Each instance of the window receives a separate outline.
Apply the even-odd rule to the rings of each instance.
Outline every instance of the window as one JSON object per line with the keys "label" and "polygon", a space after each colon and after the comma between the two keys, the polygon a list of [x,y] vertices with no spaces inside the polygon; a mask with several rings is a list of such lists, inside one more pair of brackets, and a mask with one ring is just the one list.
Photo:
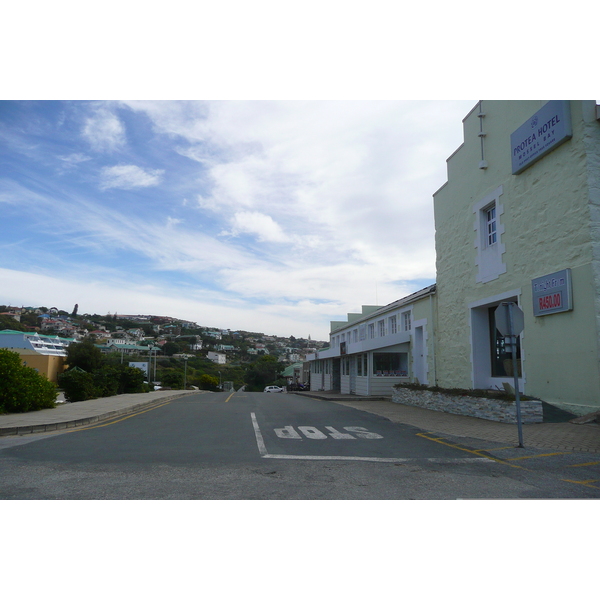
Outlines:
{"label": "window", "polygon": [[341,334],[341,342],[344,343],[345,341],[345,336],[346,338],[345,334]]}
{"label": "window", "polygon": [[385,322],[384,320],[380,320],[379,322],[378,320],[378,336],[380,337],[384,337],[385,335]]}
{"label": "window", "polygon": [[360,339],[361,341],[366,340],[366,325],[362,324],[359,329],[359,333]]}
{"label": "window", "polygon": [[396,315],[394,315],[388,318],[388,327],[390,334],[396,334],[397,332],[397,319]]}
{"label": "window", "polygon": [[402,319],[402,323],[403,331],[410,331],[411,329],[411,313],[412,312],[409,311],[402,313],[401,317]]}
{"label": "window", "polygon": [[373,353],[373,374],[379,376],[400,376],[404,377],[408,376],[408,353]]}
{"label": "window", "polygon": [[341,361],[341,375],[349,375],[349,359],[344,357]]}
{"label": "window", "polygon": [[358,342],[358,329],[355,329],[353,332],[353,342],[356,343]]}
{"label": "window", "polygon": [[361,376],[363,375],[362,370],[362,363],[363,365],[362,355],[358,355],[357,358],[357,376]]}
{"label": "window", "polygon": [[506,264],[501,260],[506,248],[501,241],[505,228],[501,221],[504,213],[504,205],[500,202],[504,187],[500,186],[473,205],[475,237],[474,244],[477,251],[475,261],[477,267],[476,282],[481,283],[486,283],[495,279],[506,272]]}
{"label": "window", "polygon": [[376,324],[372,323],[368,325],[369,333],[369,339],[374,339],[375,337],[375,325]]}
{"label": "window", "polygon": [[497,240],[497,233],[496,210],[495,202],[493,205],[489,206],[484,210],[486,225],[486,245],[487,247],[491,246],[495,244]]}

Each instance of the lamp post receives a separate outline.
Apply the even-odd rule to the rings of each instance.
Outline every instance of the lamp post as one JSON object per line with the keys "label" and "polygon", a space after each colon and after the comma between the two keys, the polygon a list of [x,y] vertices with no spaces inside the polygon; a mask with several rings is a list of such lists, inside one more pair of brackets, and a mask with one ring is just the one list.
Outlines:
{"label": "lamp post", "polygon": [[219,375],[219,390],[222,390],[221,377],[221,373],[222,372],[218,371]]}

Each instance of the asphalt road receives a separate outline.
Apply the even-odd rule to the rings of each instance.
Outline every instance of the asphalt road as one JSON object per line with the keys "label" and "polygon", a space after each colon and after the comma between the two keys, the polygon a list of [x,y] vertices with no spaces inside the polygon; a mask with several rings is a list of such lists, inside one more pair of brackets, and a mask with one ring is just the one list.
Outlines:
{"label": "asphalt road", "polygon": [[239,392],[191,395],[130,415],[88,427],[51,434],[40,434],[0,438],[0,499],[446,499],[469,498],[600,498],[600,488],[589,482],[599,478],[597,456],[563,453],[529,458],[525,467],[522,452],[512,448],[483,448],[478,440],[445,439],[410,426],[395,424],[382,417],[329,402],[294,395]]}

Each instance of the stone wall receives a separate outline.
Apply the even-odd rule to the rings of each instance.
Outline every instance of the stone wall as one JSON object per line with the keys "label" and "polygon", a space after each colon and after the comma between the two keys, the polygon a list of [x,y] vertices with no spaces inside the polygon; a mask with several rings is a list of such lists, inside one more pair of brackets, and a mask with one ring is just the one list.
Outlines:
{"label": "stone wall", "polygon": [[[392,395],[392,401],[397,403],[424,408],[437,411],[480,418],[499,422],[516,424],[516,406],[515,402],[486,398],[467,396],[456,396],[428,390],[414,390],[406,388],[395,388]],[[521,413],[522,423],[530,424],[543,422],[542,402],[538,400],[521,401]]]}

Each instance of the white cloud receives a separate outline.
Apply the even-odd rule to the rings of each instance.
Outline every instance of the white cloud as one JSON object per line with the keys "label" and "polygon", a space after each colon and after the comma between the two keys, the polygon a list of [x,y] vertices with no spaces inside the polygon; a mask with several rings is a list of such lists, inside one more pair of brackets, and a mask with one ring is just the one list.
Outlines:
{"label": "white cloud", "polygon": [[105,108],[98,108],[93,116],[87,118],[82,129],[82,133],[94,150],[102,152],[110,152],[118,149],[125,144],[125,128],[117,116]]}
{"label": "white cloud", "polygon": [[[329,319],[336,320],[366,304],[386,304],[417,290],[409,281],[435,278],[435,260],[432,194],[446,179],[446,159],[462,141],[462,120],[471,103],[365,102],[221,102],[198,103],[144,102],[129,105],[149,118],[157,143],[152,149],[153,164],[169,166],[169,179],[163,182],[164,169],[141,169],[147,157],[137,159],[132,145],[127,163],[101,169],[100,188],[133,189],[161,185],[161,200],[144,205],[123,204],[115,194],[99,194],[85,182],[80,189],[50,184],[36,187],[37,192],[6,187],[0,201],[19,202],[36,222],[31,229],[59,240],[67,271],[70,255],[120,266],[132,294],[146,284],[160,297],[177,298],[203,298],[203,323],[259,331],[259,321],[268,324],[263,330],[326,338]],[[150,312],[149,302],[141,301],[131,312]],[[114,289],[111,279],[99,273],[98,284]],[[74,165],[81,156],[76,148],[66,156]],[[309,331],[292,327],[295,320]]]}
{"label": "white cloud", "polygon": [[246,211],[236,212],[232,220],[232,229],[228,234],[236,236],[242,233],[249,233],[255,235],[260,241],[283,242],[289,241],[289,237],[285,234],[279,225],[268,215],[257,212]]}
{"label": "white cloud", "polygon": [[161,177],[164,171],[159,169],[146,171],[141,168],[134,165],[118,165],[111,167],[104,167],[101,172],[101,181],[100,185],[101,189],[117,188],[124,189],[132,189],[138,187],[149,187],[158,185],[161,181]]}

